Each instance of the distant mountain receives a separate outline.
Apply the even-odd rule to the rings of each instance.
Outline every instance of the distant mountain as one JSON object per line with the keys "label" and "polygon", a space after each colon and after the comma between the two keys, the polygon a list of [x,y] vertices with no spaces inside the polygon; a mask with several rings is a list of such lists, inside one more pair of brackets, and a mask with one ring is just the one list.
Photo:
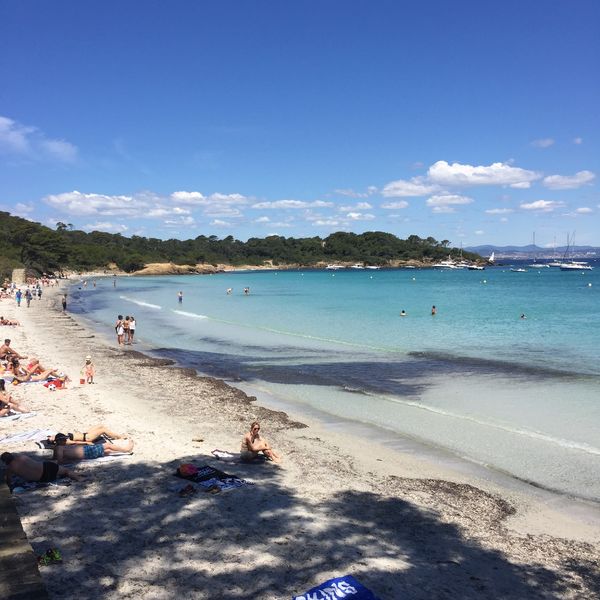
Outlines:
{"label": "distant mountain", "polygon": [[[536,245],[530,244],[525,246],[505,246],[483,245],[465,248],[465,250],[479,254],[483,256],[489,256],[493,251],[497,257],[509,257],[513,258],[520,257],[527,257],[550,258],[555,257],[562,258],[567,250],[567,246],[561,246],[554,248],[540,247]],[[600,257],[600,248],[591,246],[574,246],[569,249],[569,254],[574,257],[593,256]]]}

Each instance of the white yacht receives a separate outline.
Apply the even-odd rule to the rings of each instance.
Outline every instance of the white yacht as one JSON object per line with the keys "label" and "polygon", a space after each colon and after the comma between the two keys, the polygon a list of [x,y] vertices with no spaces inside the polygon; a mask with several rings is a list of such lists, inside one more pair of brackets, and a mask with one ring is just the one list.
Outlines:
{"label": "white yacht", "polygon": [[354,269],[365,269],[365,267],[363,264],[359,263],[356,263],[349,268]]}
{"label": "white yacht", "polygon": [[339,270],[344,268],[343,266],[335,264],[330,264],[325,267],[326,270]]}
{"label": "white yacht", "polygon": [[591,270],[594,268],[586,262],[582,261],[571,261],[565,262],[560,264],[560,270],[565,271],[574,271]]}

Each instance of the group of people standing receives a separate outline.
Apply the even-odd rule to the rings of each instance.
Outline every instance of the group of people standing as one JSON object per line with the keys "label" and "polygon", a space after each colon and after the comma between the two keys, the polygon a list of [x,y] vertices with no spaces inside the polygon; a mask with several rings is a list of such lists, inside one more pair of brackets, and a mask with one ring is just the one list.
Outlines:
{"label": "group of people standing", "polygon": [[134,339],[136,327],[136,321],[134,316],[126,316],[118,315],[115,325],[115,330],[117,337],[117,341],[119,345],[130,345],[134,343]]}

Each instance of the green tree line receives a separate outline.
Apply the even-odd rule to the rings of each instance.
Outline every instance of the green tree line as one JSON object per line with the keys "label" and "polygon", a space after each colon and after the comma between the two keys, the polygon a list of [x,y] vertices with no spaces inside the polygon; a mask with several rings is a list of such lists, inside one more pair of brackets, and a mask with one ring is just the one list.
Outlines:
{"label": "green tree line", "polygon": [[[111,263],[128,272],[135,271],[152,262],[172,262],[178,264],[199,264],[263,265],[267,259],[280,266],[292,264],[308,266],[321,262],[349,261],[384,266],[393,260],[438,260],[450,254],[457,257],[459,250],[449,248],[448,240],[438,241],[431,237],[424,239],[412,234],[406,240],[384,232],[367,232],[361,234],[338,232],[325,237],[293,238],[274,235],[263,238],[250,238],[245,243],[230,236],[223,238],[202,235],[189,240],[147,238],[139,236],[125,237],[121,235],[97,231],[88,233],[73,229],[70,224],[59,222],[55,229],[0,211],[0,275],[7,276],[13,268],[24,267],[40,273],[56,272],[65,269],[86,270],[105,267]],[[481,257],[470,253],[464,253],[465,258],[476,259]]]}

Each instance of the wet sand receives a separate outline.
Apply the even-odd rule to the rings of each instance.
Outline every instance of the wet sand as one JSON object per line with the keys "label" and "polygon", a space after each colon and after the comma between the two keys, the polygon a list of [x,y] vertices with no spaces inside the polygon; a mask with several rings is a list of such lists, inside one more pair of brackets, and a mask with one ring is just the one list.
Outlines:
{"label": "wet sand", "polygon": [[[52,392],[37,384],[11,387],[38,415],[26,420],[0,424],[0,435],[40,428],[82,432],[99,422],[131,435],[136,444],[133,456],[95,464],[90,460],[76,468],[87,477],[82,483],[27,492],[15,497],[28,540],[37,552],[59,546],[65,562],[40,569],[51,597],[122,598],[290,598],[331,577],[350,573],[381,598],[588,598],[600,596],[600,511],[595,505],[574,501],[525,486],[502,487],[496,479],[476,476],[412,453],[404,453],[347,432],[334,431],[313,419],[301,424],[294,416],[260,406],[249,396],[225,383],[141,354],[130,347],[111,346],[71,315],[61,313],[56,291],[47,291],[42,300],[17,309],[12,301],[0,300],[0,313],[22,321],[23,327],[0,329],[19,351],[67,372],[73,380],[68,390]],[[179,463],[191,461],[213,465],[254,484],[215,495],[202,492],[183,499],[171,488],[181,481],[172,476]],[[284,457],[283,464],[222,464],[209,454],[215,448],[238,453],[242,436],[255,418],[261,421],[263,434]],[[87,354],[92,354],[97,373],[95,385],[79,385],[79,372]],[[1,445],[2,450],[34,450],[32,443]]]}

